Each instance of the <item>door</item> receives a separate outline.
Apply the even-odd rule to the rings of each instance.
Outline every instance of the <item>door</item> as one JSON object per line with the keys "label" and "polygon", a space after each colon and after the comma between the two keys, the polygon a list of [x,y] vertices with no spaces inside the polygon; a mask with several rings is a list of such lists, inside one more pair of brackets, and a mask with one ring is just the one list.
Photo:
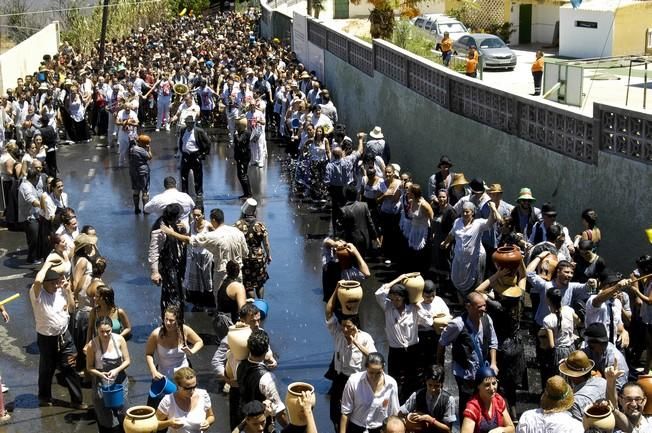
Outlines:
{"label": "door", "polygon": [[334,0],[334,14],[333,19],[349,19],[349,0]]}
{"label": "door", "polygon": [[532,21],[532,4],[522,4],[519,8],[519,44],[527,44],[531,43]]}

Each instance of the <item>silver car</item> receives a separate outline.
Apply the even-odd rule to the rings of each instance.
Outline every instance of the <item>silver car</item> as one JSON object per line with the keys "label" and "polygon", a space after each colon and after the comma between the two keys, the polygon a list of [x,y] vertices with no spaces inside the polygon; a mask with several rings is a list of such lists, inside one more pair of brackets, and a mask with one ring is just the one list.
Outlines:
{"label": "silver car", "polygon": [[453,43],[453,50],[459,54],[466,56],[470,48],[474,46],[478,49],[483,68],[488,69],[507,69],[512,70],[516,67],[517,61],[517,56],[499,37],[490,34],[476,33],[463,36]]}

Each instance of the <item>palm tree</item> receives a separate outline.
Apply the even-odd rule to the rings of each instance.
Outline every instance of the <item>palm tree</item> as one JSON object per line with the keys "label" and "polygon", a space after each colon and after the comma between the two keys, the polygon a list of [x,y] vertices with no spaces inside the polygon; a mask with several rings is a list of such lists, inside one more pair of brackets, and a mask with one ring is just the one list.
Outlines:
{"label": "palm tree", "polygon": [[[411,18],[418,15],[419,11],[417,5],[421,0],[368,0],[375,7],[370,13],[369,19],[371,23],[370,30],[372,38],[380,38],[390,40],[393,33],[395,24],[394,10],[398,9],[401,17]],[[360,4],[361,0],[350,0],[354,4]]]}

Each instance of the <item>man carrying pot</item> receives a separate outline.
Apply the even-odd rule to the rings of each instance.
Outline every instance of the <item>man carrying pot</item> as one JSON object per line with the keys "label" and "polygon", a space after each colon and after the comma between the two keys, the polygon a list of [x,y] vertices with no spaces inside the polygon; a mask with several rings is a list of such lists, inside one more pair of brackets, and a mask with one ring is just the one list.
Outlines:
{"label": "man carrying pot", "polygon": [[583,351],[573,351],[566,359],[562,360],[559,366],[559,370],[573,388],[574,398],[574,402],[570,410],[572,416],[577,420],[582,421],[584,408],[597,402],[605,397],[607,383],[604,378],[591,375],[595,364]]}
{"label": "man carrying pot", "polygon": [[39,362],[38,395],[40,406],[53,406],[54,402],[52,398],[52,379],[57,369],[61,372],[57,376],[58,381],[68,388],[71,400],[70,407],[77,409],[84,410],[89,407],[83,403],[81,387],[81,381],[75,370],[76,351],[68,327],[70,317],[69,313],[74,310],[75,305],[69,281],[63,276],[63,270],[55,269],[53,262],[46,262],[37,275],[29,293],[36,324],[37,340],[40,355]]}
{"label": "man carrying pot", "polygon": [[615,361],[613,365],[605,368],[605,375],[607,386],[606,396],[614,408],[614,413],[616,424],[616,429],[625,432],[647,432],[652,431],[652,416],[647,416],[643,414],[647,401],[646,395],[640,384],[633,382],[629,382],[624,385],[619,398],[617,392],[617,381],[622,377],[628,377],[624,370],[619,369],[619,362]]}

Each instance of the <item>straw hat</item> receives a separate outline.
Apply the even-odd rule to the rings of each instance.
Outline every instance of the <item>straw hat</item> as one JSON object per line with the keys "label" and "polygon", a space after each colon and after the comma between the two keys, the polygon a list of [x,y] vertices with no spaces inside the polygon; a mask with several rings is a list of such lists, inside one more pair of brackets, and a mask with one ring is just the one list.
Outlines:
{"label": "straw hat", "polygon": [[503,193],[503,190],[501,184],[497,183],[492,183],[494,184],[490,184],[487,190],[488,193]]}
{"label": "straw hat", "polygon": [[48,260],[51,264],[44,278],[44,281],[56,281],[60,278],[65,274],[67,270],[65,265],[63,259],[59,258],[60,257],[55,257],[55,258]]}
{"label": "straw hat", "polygon": [[572,389],[562,377],[557,375],[551,377],[547,380],[544,392],[541,397],[540,406],[545,412],[561,412],[566,411],[571,408],[574,402],[574,397]]}
{"label": "straw hat", "polygon": [[455,173],[453,176],[453,181],[452,181],[450,186],[452,187],[459,186],[465,186],[469,184],[469,181],[465,178],[464,173]]}
{"label": "straw hat", "polygon": [[519,194],[517,198],[517,200],[523,200],[536,201],[536,200],[532,195],[531,189],[526,187],[520,189]]}
{"label": "straw hat", "polygon": [[593,360],[589,359],[585,352],[579,350],[573,352],[559,364],[559,371],[563,374],[570,377],[581,377],[587,374],[594,368],[595,364]]}
{"label": "straw hat", "polygon": [[383,133],[382,132],[382,128],[378,126],[375,126],[371,132],[368,135],[375,139],[383,139],[384,137]]}
{"label": "straw hat", "polygon": [[311,77],[310,73],[306,72],[308,71],[303,71],[300,77],[300,79],[310,79]]}
{"label": "straw hat", "polygon": [[97,242],[97,236],[90,235],[82,233],[75,238],[74,243],[74,252],[75,254],[81,249],[89,245],[96,246]]}

